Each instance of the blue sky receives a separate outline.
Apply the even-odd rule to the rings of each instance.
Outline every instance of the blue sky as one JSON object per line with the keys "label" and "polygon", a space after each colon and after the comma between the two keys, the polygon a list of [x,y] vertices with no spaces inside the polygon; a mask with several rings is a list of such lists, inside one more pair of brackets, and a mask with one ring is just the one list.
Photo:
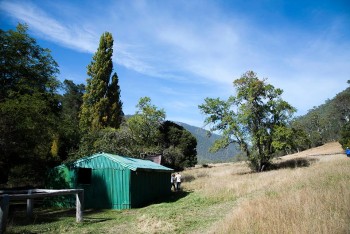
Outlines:
{"label": "blue sky", "polygon": [[323,103],[345,89],[350,78],[350,2],[346,0],[291,1],[273,0],[226,0],[176,0],[172,1],[164,0],[77,1],[67,0],[48,1],[42,0],[11,1],[0,0],[0,25],[3,30],[13,29],[19,22],[28,24],[30,35],[34,37],[42,47],[49,48],[60,67],[59,80],[69,79],[77,83],[86,83],[86,68],[98,46],[99,39],[102,33],[107,31],[112,33],[114,38],[114,68],[120,79],[121,93],[125,114],[134,114],[140,97],[149,96],[157,107],[164,109],[169,120],[179,121],[198,126],[203,126],[203,118],[197,106],[203,103],[206,97],[219,97],[225,99],[234,93],[232,82],[248,70],[254,70],[260,78],[268,78],[267,82],[284,90],[283,98],[298,109],[297,115],[303,115],[310,109]]}

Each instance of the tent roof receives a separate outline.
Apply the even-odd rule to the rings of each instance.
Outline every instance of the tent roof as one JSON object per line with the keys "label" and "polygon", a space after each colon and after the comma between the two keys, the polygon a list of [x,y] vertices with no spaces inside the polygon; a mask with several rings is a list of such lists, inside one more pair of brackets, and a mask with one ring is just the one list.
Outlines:
{"label": "tent roof", "polygon": [[[148,160],[126,157],[113,154],[105,153],[98,153],[91,156],[82,158],[72,163],[74,166],[81,167],[85,167],[87,163],[95,165],[100,168],[102,167],[109,168],[118,168],[118,164],[129,169],[134,171],[141,170],[145,170],[168,171],[173,171],[173,169],[169,168],[166,167]],[[110,159],[108,160],[101,160],[101,158]],[[90,163],[94,161],[97,161],[93,163]],[[103,164],[105,165],[100,165]]]}

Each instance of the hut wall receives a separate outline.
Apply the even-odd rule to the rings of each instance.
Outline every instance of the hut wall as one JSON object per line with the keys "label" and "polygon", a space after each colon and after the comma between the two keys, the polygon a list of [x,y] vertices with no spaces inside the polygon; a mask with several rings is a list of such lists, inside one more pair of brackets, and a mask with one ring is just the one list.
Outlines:
{"label": "hut wall", "polygon": [[139,207],[155,200],[166,196],[171,193],[171,189],[170,178],[171,172],[147,171],[131,171],[131,182],[130,186],[131,202],[131,208]]}
{"label": "hut wall", "polygon": [[130,170],[122,170],[112,169],[108,169],[92,169],[92,176],[90,184],[77,184],[77,187],[84,189],[84,200],[86,208],[95,208],[118,209],[125,209],[130,208],[129,187]]}
{"label": "hut wall", "polygon": [[114,174],[113,178],[114,178],[112,189],[113,199],[112,208],[115,209],[130,209],[131,207],[130,192],[130,172],[132,172],[128,169],[123,169],[125,170],[114,170]]}

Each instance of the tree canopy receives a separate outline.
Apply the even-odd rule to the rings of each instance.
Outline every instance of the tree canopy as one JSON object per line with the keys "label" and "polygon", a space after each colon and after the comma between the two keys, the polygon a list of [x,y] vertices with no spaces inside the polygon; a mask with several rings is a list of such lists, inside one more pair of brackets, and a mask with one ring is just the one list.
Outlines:
{"label": "tree canopy", "polygon": [[164,160],[164,164],[169,167],[177,170],[181,170],[187,167],[191,167],[196,165],[197,161],[197,151],[196,149],[197,145],[197,141],[195,137],[188,131],[183,127],[173,122],[169,121],[164,121],[159,129],[160,133],[159,143],[162,147],[163,154]]}
{"label": "tree canopy", "polygon": [[253,169],[257,171],[263,170],[270,162],[276,151],[276,143],[277,139],[281,139],[281,135],[289,134],[286,130],[290,119],[295,111],[293,107],[281,98],[283,91],[271,85],[266,83],[266,80],[260,80],[253,71],[248,71],[232,83],[236,89],[236,96],[230,96],[227,101],[216,98],[206,98],[205,103],[199,106],[202,113],[207,116],[204,123],[209,126],[211,132],[218,132],[222,134],[222,138],[216,141],[212,148],[213,152],[225,147],[232,143],[238,143],[242,151],[246,153]]}
{"label": "tree canopy", "polygon": [[[42,171],[48,166],[50,161],[55,161],[50,149],[52,145],[55,133],[57,129],[58,118],[60,111],[59,99],[56,91],[60,83],[56,77],[59,71],[57,64],[50,54],[50,51],[39,46],[34,39],[27,34],[27,26],[19,23],[16,29],[7,31],[0,30],[0,44],[1,48],[0,59],[0,140],[0,183],[7,181],[9,173],[15,182],[16,179],[27,177],[34,181],[41,176]],[[35,164],[44,165],[39,168]]]}
{"label": "tree canopy", "polygon": [[143,151],[157,151],[153,148],[157,146],[156,143],[159,137],[159,127],[165,119],[166,115],[164,109],[159,109],[151,103],[151,99],[148,97],[140,98],[139,102],[136,106],[138,109],[134,115],[128,119],[127,123],[132,135],[132,137],[136,145],[143,146]]}
{"label": "tree canopy", "polygon": [[79,126],[79,116],[80,110],[83,100],[83,95],[86,87],[82,84],[76,85],[73,81],[69,80],[64,80],[63,84],[63,88],[65,92],[60,98],[62,109],[60,117],[60,122],[58,131],[57,142],[58,151],[57,153],[62,160],[66,160],[73,154],[78,150],[81,137],[81,132]]}

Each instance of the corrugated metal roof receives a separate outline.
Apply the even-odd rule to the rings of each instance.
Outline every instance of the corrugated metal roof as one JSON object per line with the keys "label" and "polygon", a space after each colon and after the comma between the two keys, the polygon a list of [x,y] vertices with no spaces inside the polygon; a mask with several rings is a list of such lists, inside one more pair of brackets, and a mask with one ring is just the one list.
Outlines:
{"label": "corrugated metal roof", "polygon": [[[120,165],[134,171],[140,170],[138,169],[145,170],[167,171],[171,171],[174,169],[168,168],[166,167],[148,160],[144,160],[140,159],[121,156],[112,154],[104,153],[98,153],[88,157],[82,158],[78,160],[73,163],[74,165],[79,167],[87,164],[94,164],[96,167],[101,168],[114,168],[118,169]],[[110,159],[110,161],[108,160],[98,160],[99,157]],[[99,165],[96,165],[96,163],[92,163],[92,161],[96,161],[93,159],[97,160]]]}

